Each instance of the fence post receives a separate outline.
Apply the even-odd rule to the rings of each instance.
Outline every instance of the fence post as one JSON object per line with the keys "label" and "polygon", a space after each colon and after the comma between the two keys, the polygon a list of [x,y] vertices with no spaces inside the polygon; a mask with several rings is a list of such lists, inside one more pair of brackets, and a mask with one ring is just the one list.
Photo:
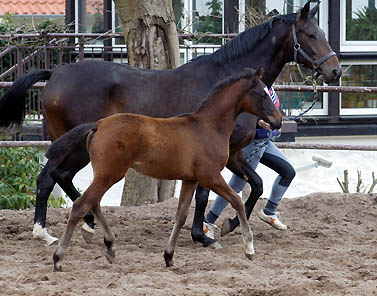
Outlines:
{"label": "fence post", "polygon": [[79,38],[79,60],[81,63],[84,59],[84,38],[85,37],[81,36]]}
{"label": "fence post", "polygon": [[[19,77],[23,75],[23,64],[22,51],[22,47],[18,46],[17,47],[16,51],[17,53],[17,76]],[[18,38],[18,41],[21,45],[22,38]]]}

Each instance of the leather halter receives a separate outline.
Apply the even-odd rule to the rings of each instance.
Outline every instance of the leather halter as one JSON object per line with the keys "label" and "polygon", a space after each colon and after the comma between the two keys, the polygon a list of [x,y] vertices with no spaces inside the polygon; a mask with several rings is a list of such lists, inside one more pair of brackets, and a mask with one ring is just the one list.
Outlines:
{"label": "leather halter", "polygon": [[332,51],[317,61],[315,61],[307,55],[303,49],[301,47],[300,43],[298,42],[295,28],[295,24],[292,24],[292,30],[293,38],[294,46],[293,44],[294,54],[294,60],[297,64],[298,63],[297,58],[298,53],[299,53],[312,65],[313,69],[313,70],[317,70],[322,63],[332,56],[336,55],[336,53]]}

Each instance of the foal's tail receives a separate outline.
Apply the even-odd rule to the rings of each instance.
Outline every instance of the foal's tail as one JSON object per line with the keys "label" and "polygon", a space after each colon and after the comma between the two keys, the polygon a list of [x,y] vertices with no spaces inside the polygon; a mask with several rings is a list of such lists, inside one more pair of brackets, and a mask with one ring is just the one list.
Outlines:
{"label": "foal's tail", "polygon": [[55,163],[57,166],[66,161],[69,161],[70,156],[73,154],[81,154],[81,156],[86,155],[89,162],[89,156],[88,151],[86,147],[86,140],[89,134],[95,127],[97,123],[86,123],[78,126],[74,128],[69,131],[52,143],[45,156],[51,161]]}
{"label": "foal's tail", "polygon": [[90,146],[92,142],[94,136],[97,131],[97,127],[93,127],[89,132],[86,139],[86,147],[88,152],[90,150]]}
{"label": "foal's tail", "polygon": [[24,75],[19,78],[15,80],[10,89],[1,97],[0,102],[0,127],[7,127],[13,124],[18,124],[22,122],[24,118],[24,112],[26,101],[26,95],[28,90],[32,85],[41,80],[48,80],[52,74],[52,70],[41,70]]}

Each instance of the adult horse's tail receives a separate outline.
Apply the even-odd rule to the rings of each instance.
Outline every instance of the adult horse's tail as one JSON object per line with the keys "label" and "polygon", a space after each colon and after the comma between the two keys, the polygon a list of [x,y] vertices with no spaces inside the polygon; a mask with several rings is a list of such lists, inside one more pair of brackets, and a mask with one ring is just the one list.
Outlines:
{"label": "adult horse's tail", "polygon": [[52,70],[42,70],[27,74],[15,80],[11,87],[4,95],[0,100],[0,127],[7,127],[13,124],[18,124],[22,122],[24,118],[24,113],[26,101],[26,95],[28,90],[32,85],[41,80],[48,80],[52,74]]}

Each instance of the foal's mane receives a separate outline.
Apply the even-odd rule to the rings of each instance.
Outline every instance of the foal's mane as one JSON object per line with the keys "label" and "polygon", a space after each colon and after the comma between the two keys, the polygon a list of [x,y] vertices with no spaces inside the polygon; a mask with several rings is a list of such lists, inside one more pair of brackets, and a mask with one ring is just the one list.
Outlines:
{"label": "foal's mane", "polygon": [[215,85],[210,91],[198,109],[198,111],[199,111],[205,108],[210,104],[212,100],[211,100],[217,93],[221,91],[228,86],[238,81],[243,78],[250,79],[256,74],[256,70],[255,70],[251,68],[247,68],[242,71],[241,72],[231,76],[226,77],[225,79],[221,80],[215,84]]}
{"label": "foal's mane", "polygon": [[293,14],[280,15],[274,16],[271,20],[266,22],[250,28],[241,33],[236,37],[225,44],[219,49],[210,55],[202,55],[195,58],[190,61],[194,62],[203,63],[224,64],[238,57],[246,55],[249,52],[258,44],[258,42],[264,39],[272,29],[274,22],[278,21],[290,24],[296,24],[296,19],[297,13],[291,13]]}

